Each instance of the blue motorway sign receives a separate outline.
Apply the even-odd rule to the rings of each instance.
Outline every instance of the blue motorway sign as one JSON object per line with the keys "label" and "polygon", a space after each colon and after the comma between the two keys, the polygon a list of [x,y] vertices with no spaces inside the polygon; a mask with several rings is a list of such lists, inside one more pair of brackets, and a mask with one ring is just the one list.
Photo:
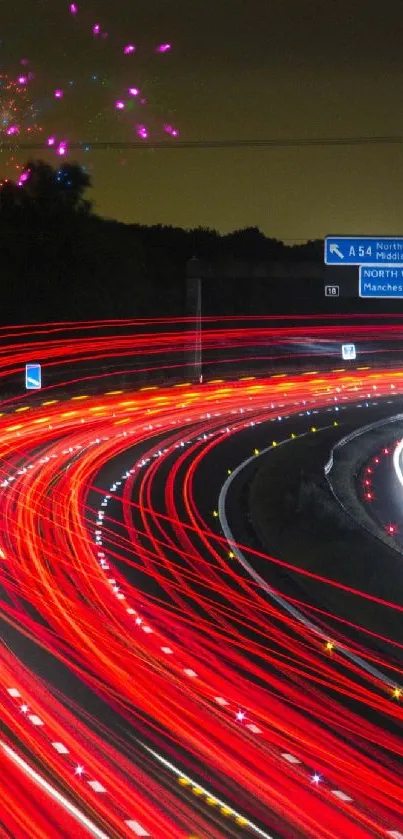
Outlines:
{"label": "blue motorway sign", "polygon": [[41,364],[26,364],[25,371],[25,386],[27,390],[31,390],[41,389]]}
{"label": "blue motorway sign", "polygon": [[386,266],[382,267],[378,265],[367,265],[359,267],[359,296],[362,297],[403,299],[403,265]]}
{"label": "blue motorway sign", "polygon": [[370,264],[383,265],[403,263],[403,237],[378,237],[366,236],[362,237],[336,236],[325,237],[325,265],[357,265]]}

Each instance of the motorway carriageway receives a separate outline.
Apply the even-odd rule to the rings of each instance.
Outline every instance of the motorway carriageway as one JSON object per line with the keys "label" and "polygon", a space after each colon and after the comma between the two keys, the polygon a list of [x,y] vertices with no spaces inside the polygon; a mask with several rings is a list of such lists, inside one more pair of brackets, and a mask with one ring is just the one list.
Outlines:
{"label": "motorway carriageway", "polygon": [[[223,472],[220,449],[246,430],[252,441],[254,424],[280,425],[270,419],[323,409],[329,425],[339,421],[344,404],[381,397],[393,400],[401,393],[402,371],[366,370],[205,384],[77,397],[5,406],[0,422],[2,495],[0,539],[3,639],[1,650],[0,715],[7,735],[0,745],[2,766],[9,769],[10,785],[2,787],[2,830],[16,836],[58,836],[57,818],[66,818],[66,836],[92,835],[221,838],[235,835],[327,839],[403,836],[403,810],[400,779],[402,750],[401,739],[366,718],[367,707],[401,725],[402,711],[391,690],[350,661],[336,668],[323,640],[270,603],[256,584],[242,575],[216,525],[217,478],[206,484],[212,461],[203,477],[204,501],[199,507],[193,489],[207,459],[216,451],[218,469]],[[41,655],[51,655],[107,705],[126,733],[120,735],[69,696],[40,665]],[[101,493],[99,476],[118,456],[129,462]],[[16,656],[10,641],[16,631],[37,649],[35,656]],[[109,518],[109,496],[120,496],[125,534]],[[56,791],[56,797],[32,775],[34,766]],[[361,705],[362,713],[352,712],[342,700],[348,695]],[[136,586],[136,572],[152,581],[152,587]],[[330,700],[325,689],[331,683],[335,696]],[[21,787],[26,801],[21,809]]]}

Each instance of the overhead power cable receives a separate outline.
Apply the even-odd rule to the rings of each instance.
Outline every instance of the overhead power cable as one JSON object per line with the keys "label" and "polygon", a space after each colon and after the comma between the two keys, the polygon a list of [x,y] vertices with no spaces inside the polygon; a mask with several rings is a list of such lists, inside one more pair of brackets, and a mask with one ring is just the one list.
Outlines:
{"label": "overhead power cable", "polygon": [[[130,142],[110,141],[84,141],[67,143],[67,149],[84,151],[99,150],[143,150],[218,149],[267,148],[310,147],[365,146],[392,145],[403,145],[403,135],[380,135],[375,136],[319,137],[302,137],[230,140],[189,140],[148,142],[134,141]],[[15,151],[31,151],[45,150],[47,146],[43,143],[16,143],[0,142],[0,150]]]}

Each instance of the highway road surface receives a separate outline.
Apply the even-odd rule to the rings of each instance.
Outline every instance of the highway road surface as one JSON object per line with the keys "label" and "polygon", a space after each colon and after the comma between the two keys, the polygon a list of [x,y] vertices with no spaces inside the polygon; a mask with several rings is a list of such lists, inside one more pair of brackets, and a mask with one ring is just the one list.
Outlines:
{"label": "highway road surface", "polygon": [[[0,759],[1,835],[20,837],[152,837],[156,839],[218,839],[255,836],[267,839],[402,839],[403,832],[401,708],[402,666],[396,667],[393,684],[382,678],[382,660],[373,672],[351,657],[348,634],[337,651],[329,638],[276,603],[242,567],[235,552],[249,546],[229,544],[221,528],[218,505],[221,488],[238,463],[278,440],[283,421],[295,417],[296,434],[311,433],[315,425],[342,430],[343,409],[376,399],[398,407],[403,389],[402,369],[367,365],[235,379],[232,364],[227,378],[208,382],[122,387],[100,380],[80,381],[80,366],[108,351],[108,366],[127,353],[128,335],[109,325],[107,336],[77,335],[66,327],[63,342],[28,333],[16,340],[3,335],[3,376],[23,369],[23,360],[45,359],[45,390],[31,395],[14,393],[3,400],[0,422]],[[169,367],[169,351],[179,352],[168,326],[155,340],[155,366]],[[144,353],[144,333],[131,326],[130,354]],[[46,365],[59,371],[61,381],[46,387]],[[207,323],[205,340],[218,347],[217,324],[210,337]],[[403,612],[399,597],[387,607]],[[149,331],[146,351],[152,354],[153,338]],[[281,560],[266,556],[268,568]]]}

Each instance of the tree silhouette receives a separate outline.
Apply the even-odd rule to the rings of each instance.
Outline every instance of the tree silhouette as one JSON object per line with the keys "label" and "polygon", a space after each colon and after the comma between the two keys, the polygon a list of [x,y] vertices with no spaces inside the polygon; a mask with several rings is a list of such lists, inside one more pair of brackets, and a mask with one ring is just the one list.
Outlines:
{"label": "tree silhouette", "polygon": [[24,203],[24,197],[15,182],[8,180],[4,180],[1,186],[0,193],[0,212],[3,223],[16,217],[17,213],[20,212]]}
{"label": "tree silhouette", "polygon": [[[266,237],[258,227],[250,227],[223,235],[209,228],[186,229],[164,225],[125,224],[98,217],[86,197],[87,191],[92,185],[90,176],[79,164],[60,160],[53,166],[42,160],[30,159],[15,180],[0,181],[0,253],[2,268],[0,279],[0,322],[41,322],[52,320],[160,316],[179,317],[186,313],[186,264],[194,255],[200,261],[205,279],[203,286],[203,311],[211,316],[255,314],[303,310],[320,312],[328,304],[323,295],[323,284],[311,275],[311,262],[323,264],[323,242],[318,242],[289,246],[278,240]],[[280,262],[278,280],[272,267]],[[285,277],[281,272],[283,262],[287,262]]]}
{"label": "tree silhouette", "polygon": [[64,163],[56,170],[49,164],[40,160],[29,160],[25,167],[24,171],[19,180],[19,187],[31,208],[36,210],[40,213],[83,213],[88,214],[91,209],[91,203],[84,198],[85,191],[92,186],[90,176],[76,163]]}
{"label": "tree silhouette", "polygon": [[250,227],[239,230],[235,230],[224,237],[224,242],[227,252],[236,258],[243,259],[251,259],[282,258],[284,253],[285,248],[283,243],[277,240],[267,238],[258,227]]}

